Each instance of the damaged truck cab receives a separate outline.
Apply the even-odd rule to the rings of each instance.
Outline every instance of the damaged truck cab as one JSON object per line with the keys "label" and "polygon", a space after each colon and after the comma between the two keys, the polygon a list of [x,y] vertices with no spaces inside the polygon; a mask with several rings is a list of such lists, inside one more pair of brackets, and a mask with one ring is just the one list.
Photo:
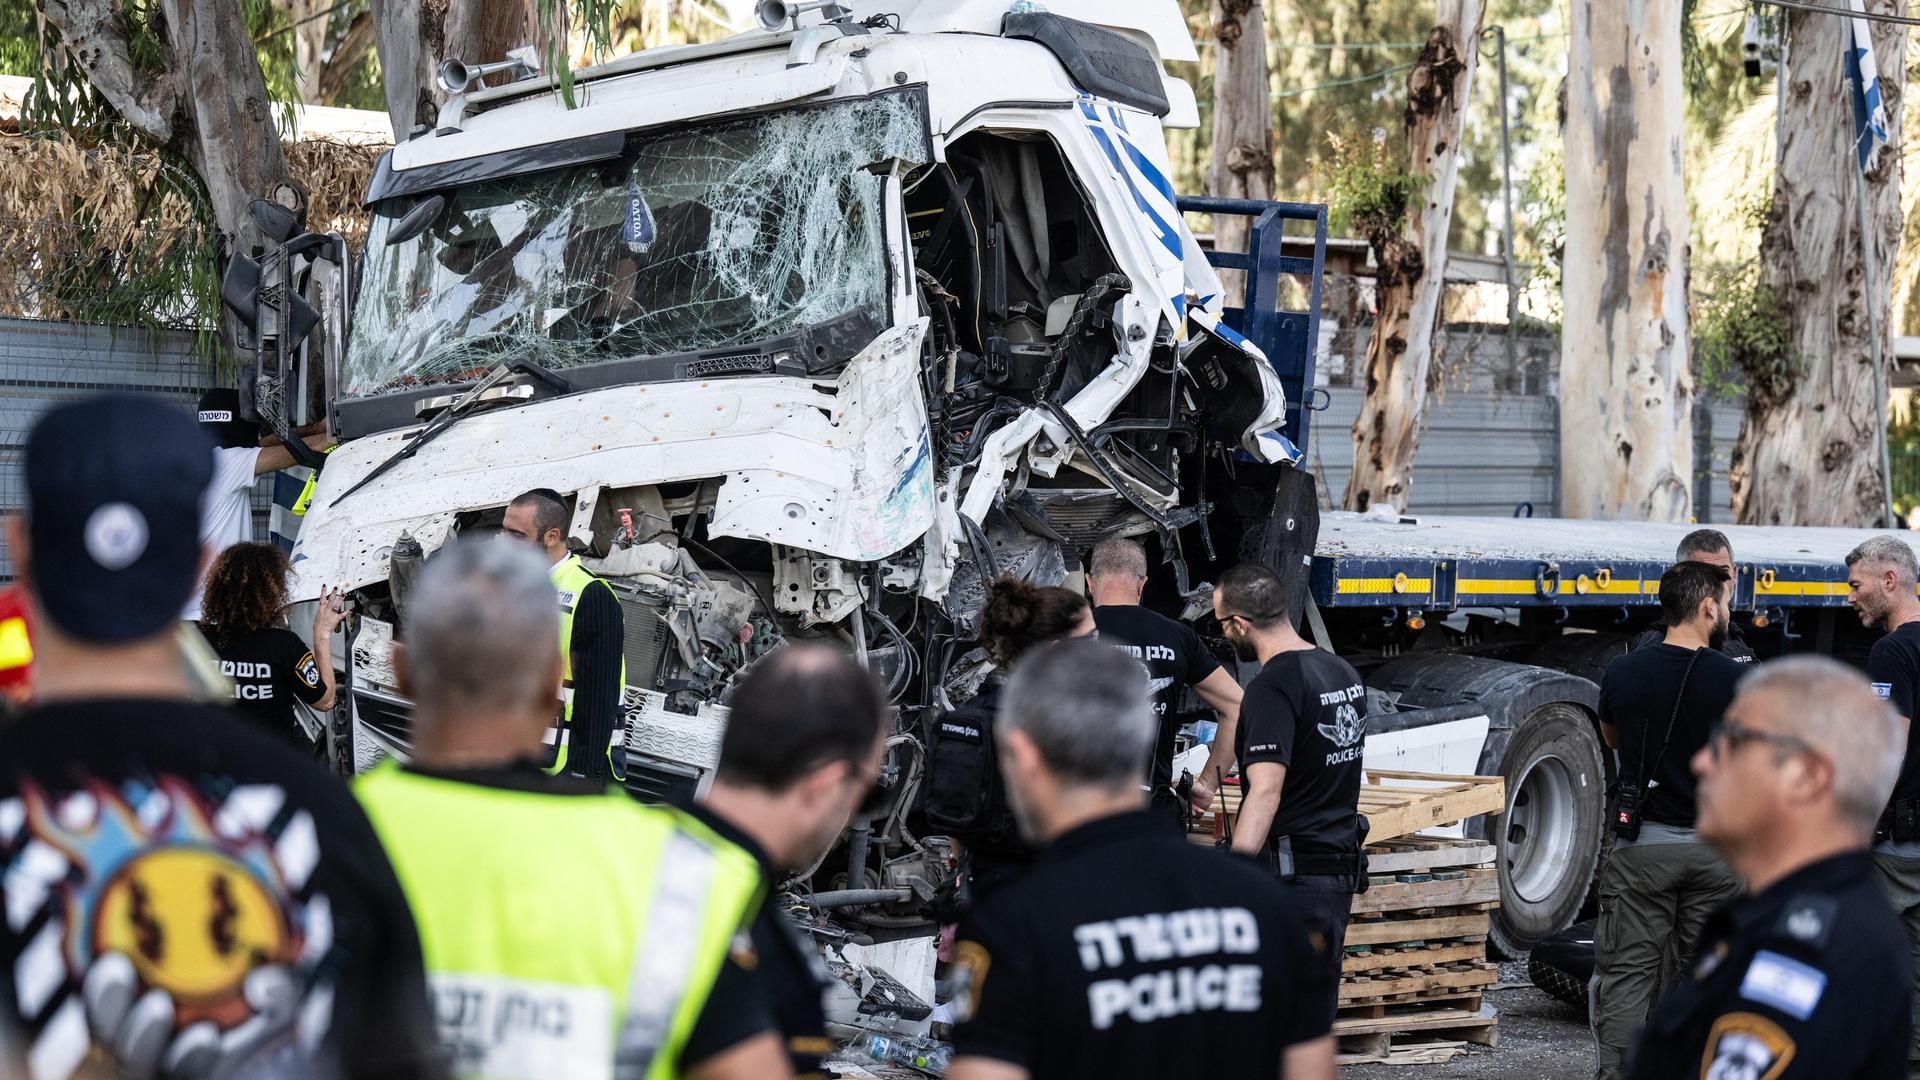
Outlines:
{"label": "damaged truck cab", "polygon": [[983,3],[905,4],[878,15],[652,51],[577,73],[571,109],[538,78],[465,94],[381,161],[367,197],[374,213],[344,355],[333,349],[320,399],[342,444],[328,459],[293,553],[299,596],[341,585],[358,604],[341,731],[354,768],[407,749],[406,709],[387,664],[417,546],[426,558],[455,535],[496,530],[506,502],[531,487],[553,488],[571,500],[570,543],[620,594],[627,620],[629,755],[662,770],[655,783],[696,782],[711,766],[728,687],[755,658],[789,637],[836,637],[867,656],[905,710],[937,707],[993,574],[1059,582],[1080,550],[1106,534],[1154,534],[1179,567],[1211,558],[1209,476],[1290,461],[1285,396],[1266,356],[1221,322],[1222,287],[1174,205],[1162,127],[1197,122],[1191,89],[1163,73],[1162,59],[1192,57],[1192,45],[1170,4],[1084,4],[1095,23]]}
{"label": "damaged truck cab", "polygon": [[[716,763],[731,686],[756,660],[788,639],[835,639],[866,660],[898,709],[883,781],[889,797],[809,879],[814,931],[841,975],[846,1016],[886,1014],[923,1031],[932,991],[930,899],[948,872],[949,845],[909,828],[930,717],[964,699],[985,672],[973,625],[994,575],[1060,584],[1086,548],[1111,534],[1147,537],[1195,597],[1209,574],[1268,543],[1275,489],[1293,475],[1302,418],[1263,351],[1227,326],[1222,286],[1175,205],[1163,129],[1198,124],[1193,93],[1162,62],[1195,58],[1184,22],[1170,2],[1075,0],[1011,14],[1003,0],[852,2],[713,44],[655,49],[574,74],[569,102],[537,76],[459,94],[381,160],[367,197],[374,216],[349,309],[345,244],[289,244],[259,265],[264,288],[227,290],[254,319],[253,402],[276,432],[326,419],[341,443],[325,462],[292,553],[297,601],[340,586],[355,604],[328,746],[342,772],[409,752],[409,710],[390,663],[417,568],[453,538],[497,532],[508,501],[534,487],[561,492],[571,509],[568,543],[618,595],[625,620],[627,784],[648,796],[699,790]],[[1314,320],[1302,312],[1293,334],[1307,350]]]}

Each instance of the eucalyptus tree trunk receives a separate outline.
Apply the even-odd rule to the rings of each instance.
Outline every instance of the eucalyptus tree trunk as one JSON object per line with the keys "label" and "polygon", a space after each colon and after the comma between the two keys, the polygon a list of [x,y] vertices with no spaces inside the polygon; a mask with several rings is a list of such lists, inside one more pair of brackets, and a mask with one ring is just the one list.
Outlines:
{"label": "eucalyptus tree trunk", "polygon": [[265,197],[303,205],[306,194],[291,182],[264,77],[238,0],[162,0],[157,4],[165,56],[136,61],[130,52],[129,29],[121,0],[41,0],[41,10],[85,73],[89,82],[140,137],[181,153],[192,165],[206,189],[224,252],[244,252],[265,242],[246,209],[252,199]]}
{"label": "eucalyptus tree trunk", "polygon": [[1688,214],[1681,153],[1684,130],[1682,59],[1683,0],[1574,0],[1565,121],[1566,239],[1564,252],[1559,513],[1564,517],[1686,521],[1692,509],[1693,438],[1687,302]]}
{"label": "eucalyptus tree trunk", "polygon": [[1460,145],[1475,67],[1484,6],[1481,0],[1437,0],[1436,21],[1408,77],[1404,129],[1413,192],[1397,226],[1375,230],[1369,238],[1376,262],[1376,315],[1366,355],[1363,404],[1353,429],[1354,461],[1343,503],[1348,510],[1363,510],[1380,503],[1405,509],[1411,489],[1413,463],[1434,366]]}
{"label": "eucalyptus tree trunk", "polygon": [[[1901,133],[1907,30],[1899,24],[1873,23],[1871,32],[1892,139],[1866,177],[1870,231],[1882,280],[1867,282],[1862,271],[1852,113],[1841,57],[1851,43],[1847,18],[1783,11],[1788,18],[1788,65],[1784,143],[1761,247],[1762,283],[1778,301],[1789,327],[1787,350],[1771,372],[1749,372],[1746,414],[1731,471],[1734,514],[1740,523],[1804,525],[1871,526],[1879,524],[1881,480],[1875,426],[1887,403],[1874,395],[1868,305],[1877,310],[1884,357],[1891,358],[1890,290],[1885,276],[1894,265],[1900,237]],[[1869,13],[1906,15],[1906,0],[1866,0]]]}
{"label": "eucalyptus tree trunk", "polygon": [[[435,124],[438,108],[447,96],[434,79],[436,68],[444,59],[457,58],[472,66],[502,60],[510,49],[529,44],[545,45],[551,34],[542,29],[538,0],[371,0],[374,36],[381,63],[384,96],[396,143],[405,140],[416,126]],[[561,0],[554,0],[555,9],[562,7]]]}
{"label": "eucalyptus tree trunk", "polygon": [[[1274,174],[1271,113],[1272,106],[1262,0],[1212,0],[1212,24],[1215,36],[1213,84],[1212,157],[1206,188],[1214,196],[1250,199],[1271,198]],[[1214,219],[1214,244],[1218,251],[1245,251],[1250,218],[1221,214]],[[1238,271],[1223,271],[1221,276],[1230,296],[1238,290],[1242,276]]]}

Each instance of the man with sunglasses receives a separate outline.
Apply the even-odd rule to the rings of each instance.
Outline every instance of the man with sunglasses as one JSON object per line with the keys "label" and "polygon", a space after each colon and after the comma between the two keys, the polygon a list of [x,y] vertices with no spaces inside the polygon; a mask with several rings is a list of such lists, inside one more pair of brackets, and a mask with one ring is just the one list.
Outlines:
{"label": "man with sunglasses", "polygon": [[[1916,578],[1920,578],[1920,566],[1910,545],[1894,535],[1879,535],[1860,544],[1847,557],[1849,603],[1865,626],[1886,631],[1870,648],[1866,670],[1873,691],[1900,716],[1909,720],[1916,715],[1916,698],[1920,696],[1920,599],[1916,599]],[[1899,777],[1877,827],[1873,855],[1883,886],[1906,931],[1914,964],[1920,970],[1920,754],[1916,754],[1909,725]],[[1916,1016],[1916,1041],[1909,1049],[1910,1074],[1920,1078],[1920,1016]]]}
{"label": "man with sunglasses", "polygon": [[1223,575],[1213,593],[1214,614],[1240,659],[1258,661],[1263,667],[1244,690],[1234,753],[1240,765],[1244,796],[1231,839],[1234,850],[1268,862],[1289,883],[1308,926],[1324,936],[1334,976],[1319,1004],[1328,1020],[1334,1015],[1339,971],[1353,894],[1364,889],[1366,878],[1362,845],[1367,822],[1358,812],[1367,705],[1361,678],[1348,662],[1301,639],[1289,619],[1290,601],[1281,578],[1263,565],[1243,562]]}
{"label": "man with sunglasses", "polygon": [[1724,856],[1750,892],[1709,917],[1692,967],[1666,990],[1630,1056],[1632,1080],[1751,1077],[1767,1080],[1890,1080],[1907,1076],[1911,982],[1905,936],[1881,893],[1867,848],[1898,771],[1903,735],[1899,721],[1856,672],[1824,657],[1802,656],[1769,663],[1748,674],[1708,744],[1692,757],[1698,784],[1698,834]]}
{"label": "man with sunglasses", "polygon": [[1602,737],[1619,752],[1619,783],[1615,796],[1612,850],[1601,871],[1592,1005],[1598,1079],[1616,1080],[1633,1031],[1643,1022],[1660,986],[1685,966],[1707,916],[1738,891],[1738,883],[1722,858],[1694,835],[1696,812],[1690,758],[1705,744],[1747,667],[1718,651],[1727,636],[1729,572],[1717,564],[1683,560],[1662,575],[1659,594],[1666,630],[1662,641],[1613,659],[1602,678],[1598,706]]}
{"label": "man with sunglasses", "polygon": [[[842,652],[824,645],[796,644],[782,648],[759,662],[735,690],[714,782],[692,815],[754,858],[768,886],[749,930],[766,1010],[778,1030],[797,1078],[822,1077],[821,1058],[834,1048],[825,1031],[824,1001],[830,978],[818,951],[789,920],[778,892],[779,883],[818,864],[835,843],[854,812],[874,813],[886,789],[874,785],[884,751],[887,714],[884,698],[868,672]],[[691,1046],[700,1050],[704,1032],[696,1027]]]}

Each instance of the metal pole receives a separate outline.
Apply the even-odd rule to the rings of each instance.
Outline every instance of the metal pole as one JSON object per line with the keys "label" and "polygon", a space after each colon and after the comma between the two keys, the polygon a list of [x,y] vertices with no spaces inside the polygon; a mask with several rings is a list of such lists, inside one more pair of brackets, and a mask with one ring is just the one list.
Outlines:
{"label": "metal pole", "polygon": [[1519,378],[1518,345],[1517,338],[1519,305],[1517,292],[1513,232],[1513,211],[1506,41],[1504,27],[1497,25],[1490,29],[1496,39],[1502,166],[1504,275],[1507,295],[1506,356],[1509,378]]}
{"label": "metal pole", "polygon": [[1889,528],[1898,527],[1893,513],[1887,423],[1888,396],[1883,360],[1880,321],[1875,294],[1878,277],[1868,204],[1868,190],[1863,170],[1859,169],[1857,155],[1852,162],[1855,180],[1865,300],[1868,311],[1874,402],[1874,428],[1881,471],[1882,524]]}

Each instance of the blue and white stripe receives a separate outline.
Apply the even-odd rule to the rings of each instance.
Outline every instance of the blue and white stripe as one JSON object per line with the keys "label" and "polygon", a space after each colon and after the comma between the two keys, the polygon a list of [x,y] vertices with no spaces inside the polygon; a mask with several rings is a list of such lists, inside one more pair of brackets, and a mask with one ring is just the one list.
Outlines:
{"label": "blue and white stripe", "polygon": [[1871,25],[1863,16],[1865,12],[1862,0],[1847,0],[1853,15],[1849,19],[1851,40],[1845,61],[1854,118],[1855,146],[1859,166],[1863,172],[1871,169],[1880,149],[1889,143],[1888,119],[1871,36]]}
{"label": "blue and white stripe", "polygon": [[[1145,245],[1175,326],[1184,327],[1188,291],[1215,301],[1221,291],[1218,280],[1181,219],[1162,144],[1157,138],[1138,141],[1132,135],[1126,110],[1113,103],[1082,94],[1077,102],[1080,117],[1134,211],[1132,223]],[[1136,122],[1152,122],[1141,116],[1136,116]]]}

